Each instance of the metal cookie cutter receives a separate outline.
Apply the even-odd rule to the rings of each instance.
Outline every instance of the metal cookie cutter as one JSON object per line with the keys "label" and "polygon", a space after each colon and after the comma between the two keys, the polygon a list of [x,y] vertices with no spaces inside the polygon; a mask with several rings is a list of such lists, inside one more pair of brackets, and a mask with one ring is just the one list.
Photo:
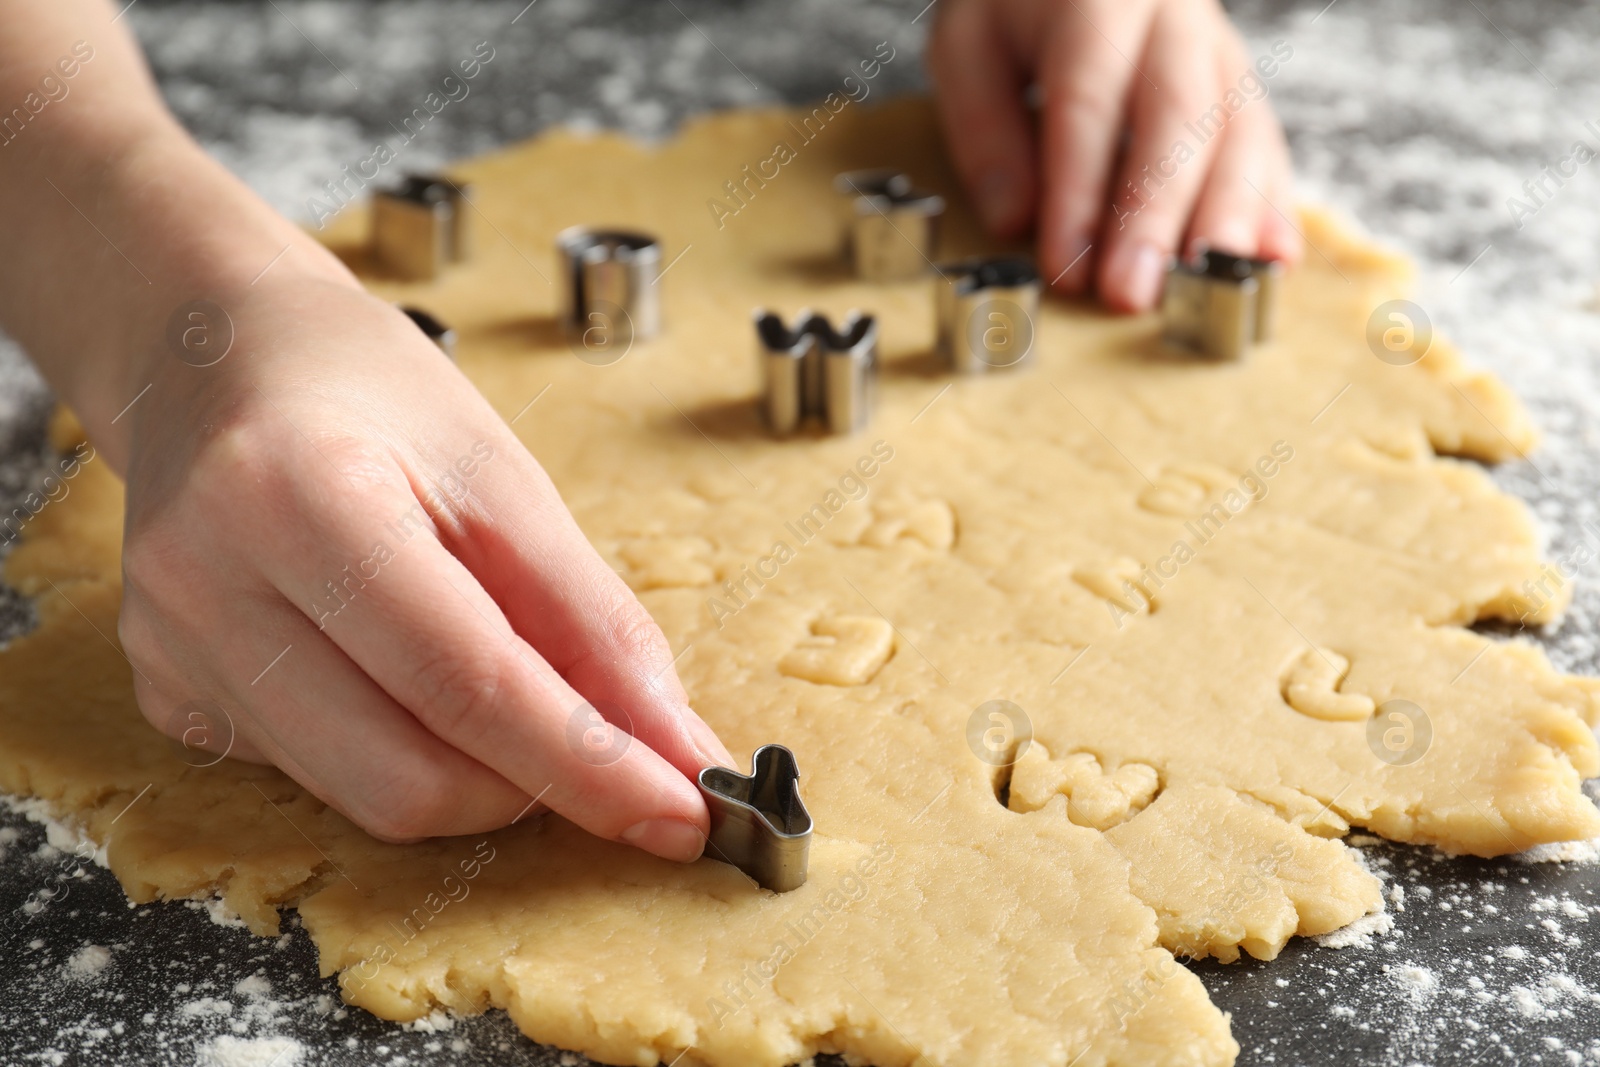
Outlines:
{"label": "metal cookie cutter", "polygon": [[883,281],[914,277],[927,271],[936,249],[939,217],[944,213],[945,200],[934,194],[913,189],[909,177],[889,169],[843,172],[835,178],[835,190],[850,197],[851,213],[848,222],[848,252],[858,276],[866,280]]}
{"label": "metal cookie cutter", "polygon": [[803,309],[792,331],[776,313],[758,309],[754,315],[764,387],[762,410],[770,429],[779,436],[791,435],[809,417],[819,418],[828,433],[849,433],[866,426],[874,397],[877,366],[877,324],[874,316],[852,311],[838,332],[824,315]]}
{"label": "metal cookie cutter", "polygon": [[959,373],[976,373],[1018,366],[1030,360],[1035,346],[1035,329],[1041,288],[1039,274],[1031,261],[1019,258],[973,258],[942,267],[936,302],[938,350],[949,368]]}
{"label": "metal cookie cutter", "polygon": [[456,332],[426,311],[412,306],[401,306],[400,310],[418,327],[420,331],[453,361],[455,356]]}
{"label": "metal cookie cutter", "polygon": [[806,882],[809,846],[813,824],[798,791],[799,770],[793,753],[783,745],[771,744],[760,747],[753,756],[750,777],[720,766],[705,767],[697,780],[710,813],[711,830],[708,855],[737,867],[764,888],[781,893],[798,888]]}
{"label": "metal cookie cutter", "polygon": [[562,231],[557,237],[558,251],[563,261],[563,318],[568,332],[581,336],[594,329],[604,330],[608,340],[614,337],[625,343],[634,339],[646,340],[660,331],[659,278],[662,248],[655,237],[639,232],[597,229],[579,226]]}
{"label": "metal cookie cutter", "polygon": [[1176,263],[1169,269],[1162,305],[1166,341],[1223,360],[1238,360],[1252,344],[1269,341],[1275,332],[1277,293],[1282,278],[1282,264],[1205,249],[1187,262]]}
{"label": "metal cookie cutter", "polygon": [[379,191],[373,199],[372,244],[375,257],[386,268],[410,280],[429,280],[435,278],[447,264],[464,261],[471,252],[469,233],[465,216],[466,197],[470,187],[439,176],[411,175],[396,189]]}

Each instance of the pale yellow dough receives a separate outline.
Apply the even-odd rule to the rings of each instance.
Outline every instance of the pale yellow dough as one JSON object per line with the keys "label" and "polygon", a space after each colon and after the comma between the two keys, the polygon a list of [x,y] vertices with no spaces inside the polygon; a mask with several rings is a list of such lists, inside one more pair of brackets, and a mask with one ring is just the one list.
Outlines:
{"label": "pale yellow dough", "polygon": [[[1600,832],[1579,780],[1597,772],[1594,685],[1554,673],[1535,647],[1487,641],[1462,627],[1484,617],[1517,618],[1540,566],[1529,514],[1462,457],[1499,461],[1532,444],[1524,413],[1497,380],[1465,370],[1443,341],[1411,368],[1380,363],[1363,339],[1369,310],[1405,289],[1406,264],[1308,212],[1308,259],[1287,281],[1281,339],[1228,366],[1162,357],[1154,318],[1111,319],[1086,306],[1045,301],[1033,369],[953,381],[932,362],[931,280],[862,284],[840,271],[832,174],[848,167],[893,164],[952,198],[945,253],[984,248],[941,153],[928,105],[910,100],[873,111],[850,105],[804,146],[778,111],[738,113],[697,122],[661,149],[559,134],[461,166],[484,216],[478,258],[432,286],[372,282],[380,293],[422,304],[461,330],[460,365],[508,419],[550,387],[515,423],[592,538],[666,629],[693,703],[741,758],[774,740],[795,750],[817,829],[806,887],[775,897],[718,862],[675,867],[543,817],[490,836],[404,847],[375,843],[276,771],[232,764],[189,770],[139,717],[115,636],[121,489],[94,463],[33,523],[7,574],[38,601],[42,626],[0,656],[0,789],[46,797],[109,843],[109,862],[135,901],[221,891],[258,934],[275,929],[277,905],[294,905],[352,1001],[392,1020],[434,1009],[504,1007],[529,1036],[613,1062],[776,1066],[835,1049],[877,1065],[1229,1064],[1237,1052],[1224,1017],[1168,951],[1273,957],[1291,935],[1328,932],[1381,906],[1377,885],[1337,839],[1350,827],[1485,856]],[[750,311],[756,306],[879,314],[885,363],[879,409],[860,437],[773,441],[759,428]],[[659,233],[674,264],[663,281],[665,333],[604,368],[574,359],[554,326],[553,234],[573,223],[624,224]],[[1136,580],[1278,445],[1266,496],[1232,515],[1160,586]],[[968,746],[968,718],[992,699],[1024,708],[1034,737],[1011,779]],[[1366,740],[1374,706],[1409,699],[1430,716],[1432,748],[1409,766],[1379,761]],[[706,203],[784,138],[798,156],[719,229]],[[771,556],[779,539],[795,551],[740,607],[721,587]],[[466,899],[440,905],[443,879],[482,855]],[[882,441],[862,500],[846,476]],[[804,545],[786,527],[811,511],[822,532]],[[354,249],[365,223],[348,217],[336,240]]]}

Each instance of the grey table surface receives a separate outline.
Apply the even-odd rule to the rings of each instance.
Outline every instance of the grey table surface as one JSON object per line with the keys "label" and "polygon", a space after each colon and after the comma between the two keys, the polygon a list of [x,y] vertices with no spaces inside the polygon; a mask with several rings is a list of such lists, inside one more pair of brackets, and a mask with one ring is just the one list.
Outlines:
{"label": "grey table surface", "polygon": [[[1600,149],[1586,122],[1600,111],[1600,7],[1569,2],[1318,0],[1231,5],[1255,52],[1285,40],[1294,50],[1270,90],[1288,130],[1306,198],[1333,204],[1418,258],[1423,267],[1418,301],[1473,359],[1503,375],[1532,407],[1547,439],[1535,458],[1496,469],[1499,484],[1531,503],[1558,559],[1594,531],[1600,470],[1599,190],[1587,169],[1546,187],[1533,213],[1514,218],[1507,201],[1580,140]],[[338,168],[363,156],[473,42],[491,40],[497,57],[463,102],[405,149],[412,170],[525,137],[554,124],[617,127],[644,138],[666,137],[683,118],[712,108],[813,99],[827,92],[863,49],[882,39],[917,51],[925,33],[924,0],[783,0],[639,2],[350,2],[187,3],[144,0],[127,11],[173,108],[204,144],[286,214],[307,217],[307,201]],[[41,824],[0,809],[0,1063],[293,1065],[582,1062],[523,1040],[500,1012],[436,1029],[404,1029],[338,1005],[335,983],[318,978],[310,939],[289,918],[284,938],[262,942],[181,902],[130,909],[109,873],[49,843]],[[1394,929],[1364,945],[1335,949],[1295,940],[1275,963],[1194,964],[1216,1002],[1231,1014],[1243,1064],[1600,1064],[1600,873],[1591,845],[1585,862],[1477,861],[1373,842],[1362,851],[1390,888]],[[42,475],[47,394],[14,347],[0,343],[0,502],[7,511]],[[1563,670],[1599,674],[1600,590],[1581,572],[1572,609],[1560,628],[1532,636]],[[873,90],[884,95],[924,88],[922,74],[910,63],[892,65]],[[0,591],[0,637],[31,626],[29,605]],[[71,891],[44,908],[25,906],[66,885]]]}

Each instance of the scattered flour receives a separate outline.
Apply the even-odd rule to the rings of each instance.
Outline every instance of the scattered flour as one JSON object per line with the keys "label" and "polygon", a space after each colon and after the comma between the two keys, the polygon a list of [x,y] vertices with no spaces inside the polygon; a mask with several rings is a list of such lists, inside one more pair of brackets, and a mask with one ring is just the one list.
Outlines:
{"label": "scattered flour", "polygon": [[198,1067],[296,1067],[301,1062],[305,1049],[298,1041],[284,1037],[272,1037],[248,1039],[222,1035],[198,1050]]}
{"label": "scattered flour", "polygon": [[221,897],[214,896],[203,900],[187,900],[183,903],[189,908],[206,912],[211,922],[219,926],[228,927],[244,928],[246,925],[240,916],[228,906]]}
{"label": "scattered flour", "polygon": [[436,1009],[427,1015],[413,1021],[401,1024],[403,1029],[415,1032],[442,1032],[452,1030],[455,1025],[455,1018],[442,1009]]}
{"label": "scattered flour", "polygon": [[1590,865],[1600,863],[1600,838],[1540,845],[1511,857],[1518,862],[1527,864],[1560,862]]}
{"label": "scattered flour", "polygon": [[180,1010],[185,1017],[198,1018],[209,1016],[227,1016],[233,1013],[233,1004],[229,1001],[206,996],[198,999],[185,1002]]}
{"label": "scattered flour", "polygon": [[1507,1007],[1512,1014],[1527,1020],[1553,1020],[1562,1016],[1565,1005],[1574,1001],[1590,1001],[1592,1010],[1595,997],[1567,974],[1555,974],[1547,977],[1535,986],[1514,986],[1510,992]]}
{"label": "scattered flour", "polygon": [[65,965],[64,969],[68,979],[85,980],[95,980],[111,962],[111,952],[109,948],[99,945],[88,945],[81,948],[72,955]]}
{"label": "scattered flour", "polygon": [[[1320,947],[1338,949],[1352,947],[1364,949],[1372,947],[1374,940],[1391,932],[1395,926],[1393,915],[1386,905],[1384,897],[1380,896],[1378,909],[1335,931],[1313,937]],[[1386,861],[1374,858],[1359,850],[1349,853],[1361,867],[1382,883],[1390,881],[1391,872],[1385,868]],[[1404,892],[1397,884],[1389,895],[1396,905],[1396,910],[1403,910]],[[1376,844],[1381,839],[1371,838]]]}
{"label": "scattered flour", "polygon": [[1394,970],[1397,982],[1403,992],[1414,999],[1422,998],[1437,989],[1439,984],[1438,979],[1434,972],[1424,967],[1416,965],[1403,965]]}
{"label": "scattered flour", "polygon": [[1393,915],[1387,910],[1381,910],[1362,917],[1344,927],[1326,934],[1316,936],[1314,940],[1323,948],[1341,949],[1351,947],[1364,949],[1371,948],[1375,939],[1392,932],[1395,925]]}
{"label": "scattered flour", "polygon": [[[0,806],[44,827],[46,832],[46,844],[40,848],[42,853],[46,847],[64,853],[75,853],[92,860],[99,867],[108,868],[104,847],[97,845],[77,824],[58,818],[51,804],[39,798],[14,796],[0,793]],[[14,829],[11,840],[16,840]],[[50,853],[42,858],[52,858]]]}
{"label": "scattered flour", "polygon": [[271,982],[264,975],[256,974],[242,979],[234,985],[234,990],[238,995],[254,998],[263,999],[271,995]]}

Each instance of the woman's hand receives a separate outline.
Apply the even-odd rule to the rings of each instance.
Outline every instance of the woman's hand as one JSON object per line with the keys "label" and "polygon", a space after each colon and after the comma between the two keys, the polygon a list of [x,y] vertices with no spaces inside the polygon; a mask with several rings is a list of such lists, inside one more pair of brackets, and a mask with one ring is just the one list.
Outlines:
{"label": "woman's hand", "polygon": [[[1119,311],[1145,311],[1158,301],[1168,259],[1199,244],[1241,254],[1293,261],[1302,247],[1292,219],[1291,166],[1282,131],[1266,99],[1264,69],[1274,72],[1283,55],[1252,60],[1216,0],[941,0],[928,55],[946,135],[959,172],[992,233],[1014,237],[1036,224],[1040,270],[1060,291],[1079,294],[1094,284],[1105,303]],[[1024,101],[1030,84],[1043,93],[1037,122]]]}
{"label": "woman's hand", "polygon": [[400,312],[337,277],[296,275],[286,262],[261,281],[222,298],[236,338],[221,362],[199,368],[166,351],[150,356],[151,389],[129,412],[125,586],[120,632],[146,718],[175,737],[191,726],[187,708],[219,706],[233,728],[231,755],[274,763],[312,792],[379,837],[396,840],[478,832],[507,824],[537,801],[597,835],[684,862],[700,855],[709,818],[693,778],[704,765],[732,759],[686,702],[666,640],[639,602],[585,540],[543,470],[463,376]]}
{"label": "woman's hand", "polygon": [[[705,764],[733,762],[709,728],[688,708],[663,633],[583,537],[544,472],[467,380],[399,311],[365,293],[344,265],[203,153],[166,112],[118,9],[108,0],[0,1],[0,92],[21,100],[47,70],[59,100],[0,154],[0,319],[80,418],[101,458],[128,482],[121,633],[143,714],[166,733],[207,750],[200,762],[230,755],[271,762],[367,830],[391,840],[486,831],[544,805],[593,833],[684,862],[701,854],[709,817],[693,778]],[[223,323],[173,314],[206,299],[232,319],[233,345],[216,361]]]}

